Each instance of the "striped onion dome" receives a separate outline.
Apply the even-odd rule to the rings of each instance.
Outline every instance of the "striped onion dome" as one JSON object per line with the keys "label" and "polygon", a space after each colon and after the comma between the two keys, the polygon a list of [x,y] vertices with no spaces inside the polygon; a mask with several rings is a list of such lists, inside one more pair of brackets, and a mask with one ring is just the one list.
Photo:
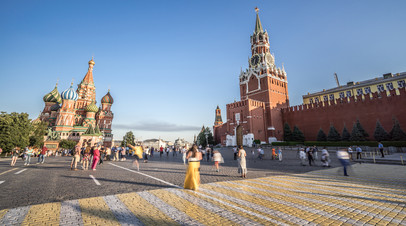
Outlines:
{"label": "striped onion dome", "polygon": [[107,94],[101,99],[101,103],[104,104],[113,104],[114,102],[114,101],[109,91],[111,90],[109,90]]}
{"label": "striped onion dome", "polygon": [[49,93],[44,96],[43,99],[44,102],[47,102],[60,103],[58,104],[62,103],[61,95],[60,94],[57,89],[57,83],[55,87],[50,93]]}
{"label": "striped onion dome", "polygon": [[94,102],[93,100],[92,103],[86,106],[85,111],[88,112],[98,112],[99,110],[99,109]]}
{"label": "striped onion dome", "polygon": [[70,88],[66,90],[61,93],[62,99],[71,100],[77,101],[76,100],[78,99],[78,95],[75,90],[74,90],[72,86],[73,86],[73,84],[72,82]]}

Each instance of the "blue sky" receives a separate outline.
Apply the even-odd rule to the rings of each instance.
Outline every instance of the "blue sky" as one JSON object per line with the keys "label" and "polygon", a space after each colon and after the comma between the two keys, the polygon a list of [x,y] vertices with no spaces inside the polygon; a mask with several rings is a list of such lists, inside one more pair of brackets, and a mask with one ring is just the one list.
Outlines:
{"label": "blue sky", "polygon": [[5,0],[0,2],[0,111],[29,113],[35,119],[44,106],[42,97],[52,89],[59,78],[59,92],[68,88],[72,79],[76,85],[84,76],[88,67],[87,63],[94,54],[94,77],[98,102],[110,87],[115,102],[112,108],[114,112],[113,131],[116,139],[121,139],[125,132],[132,130],[137,138],[144,139],[160,137],[167,140],[173,140],[179,137],[192,141],[193,135],[198,133],[202,125],[213,126],[215,109],[218,104],[226,121],[226,104],[239,99],[238,77],[241,68],[245,69],[250,52],[249,38],[253,31],[255,22],[255,7],[259,6],[262,25],[270,35],[271,52],[275,54],[276,65],[280,67],[283,61],[287,74],[291,105],[302,104],[302,95],[335,86],[334,71],[338,74],[341,83],[364,80],[390,72],[394,73],[406,71],[406,17],[404,13],[406,1],[375,1],[369,0],[347,1],[325,1],[321,0],[299,1],[288,0],[274,1],[116,1],[17,1]]}

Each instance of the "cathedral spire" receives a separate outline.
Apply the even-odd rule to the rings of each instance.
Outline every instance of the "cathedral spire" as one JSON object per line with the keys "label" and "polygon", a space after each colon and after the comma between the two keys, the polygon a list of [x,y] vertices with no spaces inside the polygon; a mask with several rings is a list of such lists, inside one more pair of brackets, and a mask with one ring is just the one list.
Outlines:
{"label": "cathedral spire", "polygon": [[263,31],[263,30],[259,16],[258,11],[260,10],[256,7],[255,9],[256,13],[256,19],[255,32],[254,32],[255,34],[262,33]]}
{"label": "cathedral spire", "polygon": [[93,60],[93,56],[92,59],[88,62],[89,66],[88,71],[85,76],[83,80],[82,79],[82,83],[88,84],[92,84],[92,85],[94,84],[93,77],[93,73],[92,73],[94,65],[95,65],[95,62]]}

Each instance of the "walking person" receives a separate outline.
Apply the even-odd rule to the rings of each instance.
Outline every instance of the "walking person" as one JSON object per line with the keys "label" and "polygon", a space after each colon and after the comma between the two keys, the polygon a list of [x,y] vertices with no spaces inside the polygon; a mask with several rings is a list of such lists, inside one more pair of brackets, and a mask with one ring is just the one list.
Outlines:
{"label": "walking person", "polygon": [[77,168],[77,163],[79,162],[80,158],[80,148],[77,144],[74,149],[73,149],[71,165],[71,170],[75,170],[76,172]]}
{"label": "walking person", "polygon": [[136,147],[130,144],[128,144],[128,147],[132,149],[134,152],[134,158],[135,158],[133,162],[132,163],[133,168],[135,164],[136,168],[137,166],[137,171],[139,171],[139,160],[142,159],[143,151],[142,147],[140,146],[136,146]]}
{"label": "walking person", "polygon": [[208,163],[210,161],[211,153],[211,147],[210,149],[209,144],[206,148],[206,152],[207,156],[206,157]]}
{"label": "walking person", "polygon": [[337,156],[339,160],[343,167],[344,172],[344,176],[349,176],[347,172],[347,167],[349,164],[349,156],[348,152],[344,149],[342,150],[338,150],[337,152]]}
{"label": "walking person", "polygon": [[83,170],[88,170],[91,154],[90,155],[91,150],[90,146],[87,146],[83,152],[82,165]]}
{"label": "walking person", "polygon": [[264,151],[261,147],[260,145],[257,150],[258,154],[258,158],[261,160],[263,160],[264,155]]}
{"label": "walking person", "polygon": [[148,157],[150,153],[149,152],[150,150],[148,146],[144,149],[144,163],[147,163],[148,161]]}
{"label": "walking person", "polygon": [[240,145],[239,148],[239,150],[237,154],[238,160],[238,173],[240,173],[242,178],[246,178],[247,171],[246,164],[246,151],[244,150],[242,145]]}
{"label": "walking person", "polygon": [[155,149],[153,148],[155,147],[151,147],[150,152],[150,157],[153,158]]}
{"label": "walking person", "polygon": [[102,146],[100,150],[100,158],[99,165],[103,164],[104,159],[105,155],[105,150],[103,146]]}
{"label": "walking person", "polygon": [[186,159],[187,155],[186,157],[187,151],[186,146],[184,146],[181,151],[182,153],[182,158],[184,165],[186,165],[186,161],[187,157]]}
{"label": "walking person", "polygon": [[251,149],[251,160],[255,160],[255,150],[253,149]]}
{"label": "walking person", "polygon": [[278,157],[279,161],[282,161],[282,151],[281,147],[278,147]]}
{"label": "walking person", "polygon": [[378,147],[380,151],[382,159],[383,157],[384,159],[384,147],[382,143],[380,142],[379,141]]}
{"label": "walking person", "polygon": [[313,157],[314,159],[312,160],[318,160],[318,149],[316,145],[314,145],[313,148]]}
{"label": "walking person", "polygon": [[350,145],[347,150],[348,150],[348,152],[351,162],[353,159],[353,151]]}
{"label": "walking person", "polygon": [[358,146],[356,147],[357,159],[362,159],[362,150],[360,146]]}
{"label": "walking person", "polygon": [[126,147],[122,147],[121,152],[121,157],[120,161],[125,161],[126,159],[126,150],[127,152]]}
{"label": "walking person", "polygon": [[198,190],[198,188],[200,184],[200,172],[199,174],[200,168],[200,160],[202,160],[202,155],[199,151],[197,147],[198,146],[194,144],[191,149],[187,152],[188,166],[186,174],[184,183],[184,187],[185,189]]}
{"label": "walking person", "polygon": [[313,151],[312,149],[308,147],[306,150],[307,154],[308,162],[309,162],[309,166],[312,166],[312,161],[314,164]]}
{"label": "walking person", "polygon": [[273,160],[277,158],[276,151],[275,153],[275,148],[272,148],[272,158],[271,159]]}
{"label": "walking person", "polygon": [[304,148],[300,148],[299,155],[299,156],[301,163],[302,167],[303,166],[307,165],[305,164],[306,160],[306,155],[305,150]]}
{"label": "walking person", "polygon": [[233,148],[234,156],[234,160],[237,160],[237,154],[238,152],[237,147],[235,147]]}
{"label": "walking person", "polygon": [[164,150],[162,146],[160,148],[160,158],[162,158],[163,153],[163,149]]}
{"label": "walking person", "polygon": [[13,150],[12,148],[12,154],[11,152],[12,157],[11,166],[14,166],[20,154],[20,148],[16,146]]}
{"label": "walking person", "polygon": [[329,154],[326,147],[324,147],[321,152],[321,158],[322,166],[325,167],[330,167],[329,163],[330,161]]}
{"label": "walking person", "polygon": [[111,161],[111,148],[107,147],[106,150],[106,161]]}
{"label": "walking person", "polygon": [[96,169],[97,164],[100,158],[100,152],[98,148],[98,145],[95,149],[95,147],[91,148],[93,149],[93,160],[92,167],[91,167],[94,172]]}
{"label": "walking person", "polygon": [[25,153],[26,155],[25,164],[23,164],[28,166],[29,165],[31,160],[31,156],[32,156],[34,152],[33,147],[29,147],[31,146],[27,147],[27,149]]}
{"label": "walking person", "polygon": [[44,163],[46,155],[48,150],[46,146],[44,145],[41,150],[39,155],[37,164],[41,163],[42,164]]}
{"label": "walking person", "polygon": [[221,154],[218,150],[214,150],[213,153],[213,159],[216,170],[216,172],[219,172],[219,163],[222,163],[223,162],[223,158]]}

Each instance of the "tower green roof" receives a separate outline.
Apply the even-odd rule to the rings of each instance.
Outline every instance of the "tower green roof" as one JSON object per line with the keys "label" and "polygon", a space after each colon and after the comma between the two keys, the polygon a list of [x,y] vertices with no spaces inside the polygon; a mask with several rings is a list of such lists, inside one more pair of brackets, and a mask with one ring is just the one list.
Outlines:
{"label": "tower green roof", "polygon": [[256,15],[256,19],[255,32],[254,32],[255,34],[262,33],[263,31],[263,30],[259,16],[258,12]]}

